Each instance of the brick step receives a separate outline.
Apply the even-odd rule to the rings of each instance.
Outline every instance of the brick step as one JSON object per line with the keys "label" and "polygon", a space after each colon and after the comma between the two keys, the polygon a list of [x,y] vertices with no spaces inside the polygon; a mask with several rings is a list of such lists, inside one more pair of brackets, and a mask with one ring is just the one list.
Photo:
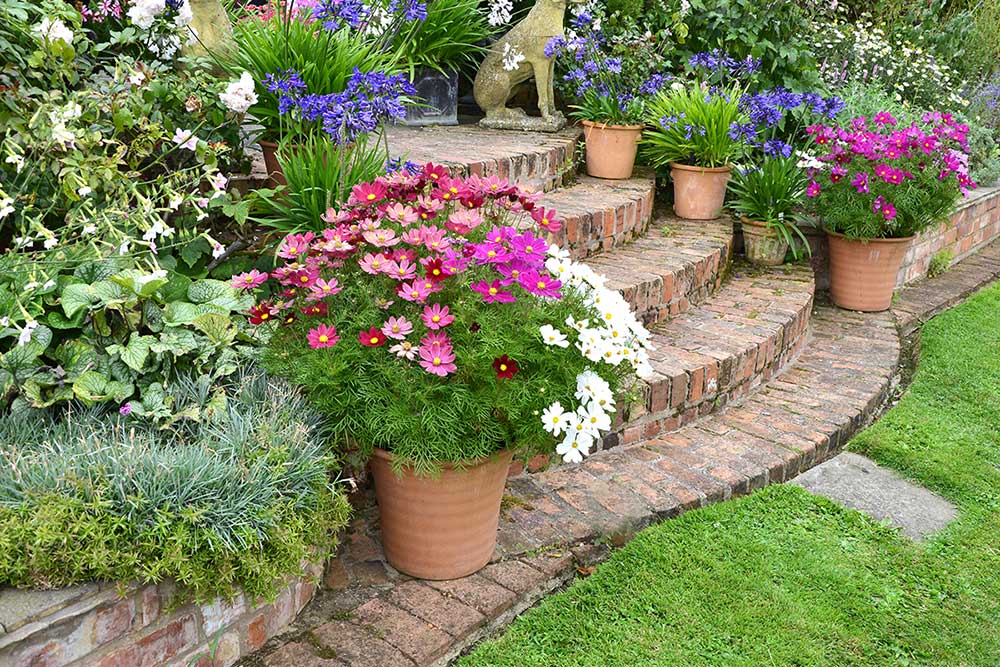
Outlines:
{"label": "brick step", "polygon": [[480,572],[460,580],[426,583],[401,575],[386,564],[378,539],[377,509],[370,493],[326,571],[325,586],[288,632],[242,663],[246,667],[297,667],[301,665],[443,667],[466,648],[507,625],[518,614],[574,577],[578,568],[592,566],[646,525],[774,483],[789,479],[835,453],[856,432],[876,416],[893,389],[900,358],[898,323],[906,334],[913,325],[1000,276],[1000,245],[998,241],[982,252],[979,260],[963,262],[941,277],[902,292],[893,313],[859,314],[821,305],[812,312],[809,340],[792,365],[743,400],[671,434],[596,453],[579,466],[565,466],[508,481],[495,561]]}
{"label": "brick step", "polygon": [[560,231],[550,236],[550,240],[569,250],[573,258],[578,260],[602,251],[616,249],[642,236],[648,227],[654,211],[655,175],[647,171],[638,171],[633,178],[622,180],[605,180],[581,175],[573,184],[548,193],[541,198],[539,205],[556,210],[556,216],[564,224]]}
{"label": "brick step", "polygon": [[502,131],[484,129],[474,125],[463,125],[447,127],[390,127],[387,132],[390,157],[408,159],[420,164],[431,162],[448,166],[455,176],[468,176],[474,174],[485,176],[495,175],[535,191],[547,191],[552,190],[572,180],[577,168],[577,150],[581,131],[577,128],[568,128],[556,133]]}
{"label": "brick step", "polygon": [[607,278],[607,285],[622,292],[637,314],[648,326],[687,311],[693,305],[701,303],[720,286],[731,257],[733,241],[733,226],[730,218],[725,217],[710,221],[694,221],[684,220],[660,211],[648,226],[644,234],[632,242],[586,259],[586,264]]}
{"label": "brick step", "polygon": [[808,266],[790,265],[764,271],[742,266],[735,267],[721,289],[699,306],[651,329],[655,349],[650,356],[655,375],[644,383],[642,401],[631,406],[614,432],[605,437],[603,447],[608,448],[671,432],[726,405],[766,381],[799,351],[805,340],[813,301],[813,275]]}

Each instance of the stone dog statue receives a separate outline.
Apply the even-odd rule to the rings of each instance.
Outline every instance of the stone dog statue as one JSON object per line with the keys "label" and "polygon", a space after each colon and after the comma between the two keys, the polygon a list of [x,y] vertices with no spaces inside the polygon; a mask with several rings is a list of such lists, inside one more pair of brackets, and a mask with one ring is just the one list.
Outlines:
{"label": "stone dog statue", "polygon": [[[537,0],[529,13],[502,38],[492,45],[477,74],[474,84],[474,99],[487,116],[480,122],[481,126],[494,129],[536,130],[553,132],[563,129],[567,120],[555,107],[553,89],[554,61],[544,54],[545,45],[554,37],[563,35],[563,24],[567,0],[541,0]],[[515,86],[533,77],[535,80],[541,117],[530,117],[521,108],[507,108],[506,103],[512,96]],[[510,60],[513,55],[524,55],[514,70],[505,69],[504,59]],[[577,4],[584,0],[568,0]]]}

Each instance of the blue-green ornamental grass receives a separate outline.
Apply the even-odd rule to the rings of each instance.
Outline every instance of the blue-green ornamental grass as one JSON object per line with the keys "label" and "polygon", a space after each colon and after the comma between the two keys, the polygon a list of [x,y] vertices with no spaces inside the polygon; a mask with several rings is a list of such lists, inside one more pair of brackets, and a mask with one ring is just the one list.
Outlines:
{"label": "blue-green ornamental grass", "polygon": [[200,381],[181,382],[190,404],[201,404],[204,418],[201,424],[183,420],[168,429],[156,429],[125,414],[75,406],[58,420],[41,411],[14,413],[0,418],[0,584],[46,588],[95,580],[155,582],[172,576],[198,601],[229,594],[240,588],[252,595],[269,595],[283,576],[300,573],[303,561],[321,562],[335,544],[335,534],[345,523],[349,510],[341,490],[331,481],[336,462],[326,454],[323,426],[295,390],[252,369],[243,368],[221,395]]}

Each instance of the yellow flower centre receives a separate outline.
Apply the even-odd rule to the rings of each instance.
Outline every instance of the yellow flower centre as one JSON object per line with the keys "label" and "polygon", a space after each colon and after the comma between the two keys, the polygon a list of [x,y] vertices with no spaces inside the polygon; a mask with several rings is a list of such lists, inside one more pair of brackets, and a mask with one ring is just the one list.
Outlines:
{"label": "yellow flower centre", "polygon": [[433,364],[436,366],[441,365],[442,361],[439,357],[435,357],[433,360]]}
{"label": "yellow flower centre", "polygon": [[370,343],[373,344],[377,344],[379,340],[378,337],[374,336],[370,338]]}
{"label": "yellow flower centre", "polygon": [[540,222],[541,225],[544,226],[548,226],[550,221],[549,220],[548,218],[543,217]]}
{"label": "yellow flower centre", "polygon": [[439,315],[435,315],[431,318],[434,323],[440,322],[441,318]]}
{"label": "yellow flower centre", "polygon": [[499,369],[500,367],[501,372],[506,372],[508,368],[506,364],[500,364]]}
{"label": "yellow flower centre", "polygon": [[372,262],[372,268],[377,269],[381,266],[381,262],[377,260]]}
{"label": "yellow flower centre", "polygon": [[488,257],[492,258],[496,256],[496,252],[492,250],[489,250],[487,254]]}
{"label": "yellow flower centre", "polygon": [[519,278],[520,274],[520,271],[514,268],[511,272],[511,277],[515,279]]}
{"label": "yellow flower centre", "polygon": [[320,343],[325,343],[329,340],[328,336],[324,335],[319,335],[318,339]]}
{"label": "yellow flower centre", "polygon": [[253,278],[251,276],[247,276],[244,280],[248,284],[253,282]]}
{"label": "yellow flower centre", "polygon": [[526,246],[525,249],[525,253],[529,254],[533,252],[533,247],[531,246]]}
{"label": "yellow flower centre", "polygon": [[578,443],[574,441],[571,446],[572,446],[573,449],[577,449],[578,447]]}
{"label": "yellow flower centre", "polygon": [[436,268],[432,270],[432,274],[436,276],[442,275],[441,274],[441,270]]}
{"label": "yellow flower centre", "polygon": [[308,283],[309,281],[309,277],[307,276],[302,276],[299,280],[303,283]]}
{"label": "yellow flower centre", "polygon": [[400,331],[400,327],[397,325],[393,325],[392,330],[394,333],[398,333]]}
{"label": "yellow flower centre", "polygon": [[543,281],[538,281],[536,285],[538,289],[545,289],[546,285],[547,284]]}
{"label": "yellow flower centre", "polygon": [[496,295],[498,292],[497,288],[491,287],[488,289],[490,295]]}
{"label": "yellow flower centre", "polygon": [[373,201],[376,199],[376,195],[373,193],[369,193],[367,196],[367,200],[369,201]]}
{"label": "yellow flower centre", "polygon": [[269,318],[269,314],[267,313],[263,313],[259,316],[261,320],[265,320]]}
{"label": "yellow flower centre", "polygon": [[417,298],[419,295],[420,294],[418,290],[412,290],[411,293],[411,297]]}

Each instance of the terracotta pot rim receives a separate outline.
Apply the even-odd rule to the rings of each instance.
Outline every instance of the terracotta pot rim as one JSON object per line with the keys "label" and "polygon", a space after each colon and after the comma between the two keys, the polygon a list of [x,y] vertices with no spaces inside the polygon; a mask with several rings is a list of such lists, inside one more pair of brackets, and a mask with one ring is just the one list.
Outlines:
{"label": "terracotta pot rim", "polygon": [[620,125],[596,122],[595,121],[583,120],[582,124],[587,127],[595,127],[600,129],[621,130],[626,130],[630,131],[641,130],[645,128],[645,125]]}
{"label": "terracotta pot rim", "polygon": [[670,166],[672,170],[689,171],[707,173],[721,173],[730,172],[732,168],[732,165],[728,165],[721,167],[702,167],[691,165],[687,165],[680,163],[671,162]]}
{"label": "terracotta pot rim", "polygon": [[[504,448],[491,455],[477,459],[471,459],[460,464],[452,462],[434,462],[443,470],[467,469],[489,461],[497,457],[502,457],[509,453],[513,454],[511,448]],[[390,451],[375,447],[372,455],[390,462],[395,460],[396,456]],[[412,468],[412,466],[406,466],[405,467]]]}
{"label": "terracotta pot rim", "polygon": [[824,229],[825,233],[830,236],[836,237],[846,241],[865,244],[878,243],[888,244],[903,243],[907,243],[916,238],[916,235],[905,237],[858,239],[851,239],[842,234],[830,230]]}

